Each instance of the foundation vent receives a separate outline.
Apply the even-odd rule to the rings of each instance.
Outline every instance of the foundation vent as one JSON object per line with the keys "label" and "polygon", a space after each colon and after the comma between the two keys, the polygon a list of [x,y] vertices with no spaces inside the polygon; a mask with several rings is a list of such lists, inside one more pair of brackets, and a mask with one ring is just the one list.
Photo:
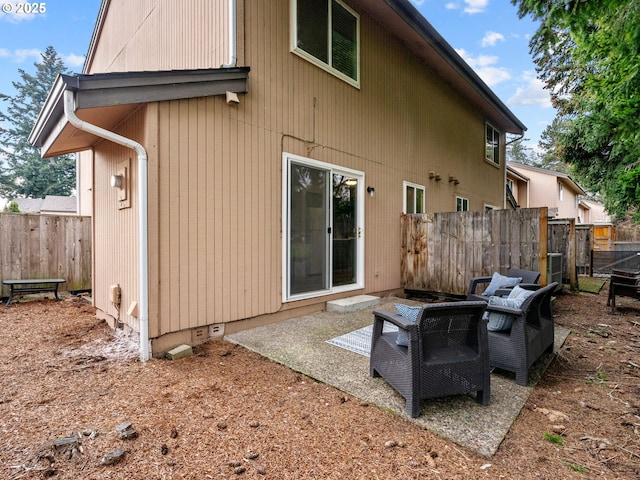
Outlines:
{"label": "foundation vent", "polygon": [[207,327],[199,327],[191,330],[192,341],[190,342],[194,345],[199,344],[205,342],[208,338],[208,331]]}
{"label": "foundation vent", "polygon": [[224,336],[224,324],[220,323],[221,324],[214,324],[209,326],[209,336],[212,337],[220,338]]}

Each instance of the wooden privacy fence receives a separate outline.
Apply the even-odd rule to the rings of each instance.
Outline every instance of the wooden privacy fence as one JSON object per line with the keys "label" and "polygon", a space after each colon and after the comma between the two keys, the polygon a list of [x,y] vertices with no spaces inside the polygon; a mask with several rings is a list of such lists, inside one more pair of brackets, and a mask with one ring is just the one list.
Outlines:
{"label": "wooden privacy fence", "polygon": [[[46,278],[66,278],[66,283],[61,286],[61,290],[85,290],[91,288],[91,234],[92,230],[91,217],[0,213],[0,281],[7,279]],[[8,296],[8,288],[3,285],[1,297]]]}
{"label": "wooden privacy fence", "polygon": [[489,276],[496,272],[505,273],[510,267],[541,271],[541,283],[546,284],[547,260],[547,207],[527,209],[418,214],[409,214],[401,216],[402,248],[402,286],[406,289],[462,295],[466,293],[471,277]]}

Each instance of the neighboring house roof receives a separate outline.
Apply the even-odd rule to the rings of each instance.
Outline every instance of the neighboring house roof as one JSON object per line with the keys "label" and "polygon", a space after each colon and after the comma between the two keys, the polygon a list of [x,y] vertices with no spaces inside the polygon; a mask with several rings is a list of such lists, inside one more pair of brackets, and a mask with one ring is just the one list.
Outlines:
{"label": "neighboring house roof", "polygon": [[[61,75],[56,81],[29,137],[31,143],[41,148],[42,155],[48,157],[89,148],[98,139],[94,136],[78,130],[68,124],[65,119],[62,99],[64,90],[76,91],[76,109],[83,112],[79,117],[95,125],[110,129],[132,111],[139,103],[210,95],[220,95],[228,91],[245,94],[248,90],[248,67],[200,70],[114,73],[69,76]],[[470,103],[489,118],[496,128],[509,133],[523,134],[526,127],[479,77],[475,72],[428,22],[408,0],[380,0],[373,2],[362,2],[358,0],[357,5],[369,14],[387,30],[401,40],[409,51],[421,59]],[[85,73],[89,70],[111,0],[103,0],[85,64]]]}
{"label": "neighboring house roof", "polygon": [[18,206],[20,213],[40,213],[42,203],[43,203],[44,199],[24,198],[15,198],[8,203],[15,202]]}
{"label": "neighboring house roof", "polygon": [[41,206],[41,213],[60,214],[75,214],[77,211],[77,198],[69,196],[61,196],[47,195],[44,199]]}
{"label": "neighboring house roof", "polygon": [[507,176],[511,176],[516,178],[518,180],[525,182],[529,182],[530,180],[527,176],[523,175],[523,174],[512,167],[511,168],[510,162],[508,162],[507,167]]}
{"label": "neighboring house roof", "polygon": [[586,195],[585,190],[571,178],[568,174],[532,166],[517,163],[513,162],[508,162],[507,168],[511,170],[522,170],[536,172],[544,174],[555,177],[560,181],[565,184],[574,191],[578,195]]}
{"label": "neighboring house roof", "polygon": [[32,213],[36,214],[40,213],[47,214],[75,214],[77,210],[77,201],[76,197],[47,195],[44,199],[24,198],[16,198],[11,201],[16,202],[21,213]]}

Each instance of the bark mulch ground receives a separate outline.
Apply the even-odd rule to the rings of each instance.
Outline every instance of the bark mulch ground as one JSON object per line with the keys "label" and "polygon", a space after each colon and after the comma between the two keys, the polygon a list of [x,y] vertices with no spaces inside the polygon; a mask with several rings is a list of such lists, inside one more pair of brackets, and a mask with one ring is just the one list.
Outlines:
{"label": "bark mulch ground", "polygon": [[556,322],[572,330],[559,354],[536,387],[495,456],[486,459],[391,414],[225,341],[211,341],[195,348],[195,355],[175,362],[156,358],[142,365],[137,359],[137,344],[94,317],[94,310],[84,299],[72,298],[59,302],[42,300],[19,303],[0,309],[0,479],[208,479],[231,478],[314,479],[403,479],[438,478],[573,479],[578,478],[637,479],[640,475],[640,300],[620,298],[616,315],[606,307],[606,287],[599,293],[562,293],[555,303]]}

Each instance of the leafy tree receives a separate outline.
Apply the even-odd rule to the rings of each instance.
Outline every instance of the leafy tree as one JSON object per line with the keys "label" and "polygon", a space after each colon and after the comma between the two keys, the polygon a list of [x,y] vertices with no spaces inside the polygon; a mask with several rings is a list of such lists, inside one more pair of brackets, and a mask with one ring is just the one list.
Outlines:
{"label": "leafy tree", "polygon": [[631,182],[640,177],[640,51],[640,3],[636,0],[511,0],[517,6],[521,17],[530,16],[540,24],[529,45],[540,76],[551,93],[554,106],[558,109],[557,124],[550,139],[557,159],[570,165],[580,176],[586,188],[602,193],[608,211],[615,215],[622,215],[640,204],[640,192]]}
{"label": "leafy tree", "polygon": [[32,128],[58,73],[68,72],[54,48],[50,46],[41,56],[41,61],[35,63],[36,71],[34,76],[19,68],[21,80],[12,83],[17,92],[14,96],[0,93],[0,100],[8,103],[6,111],[0,113],[0,196],[7,198],[21,197],[42,198],[47,195],[70,195],[75,187],[75,161],[71,154],[50,159],[43,159],[38,149],[29,144],[28,137]]}

